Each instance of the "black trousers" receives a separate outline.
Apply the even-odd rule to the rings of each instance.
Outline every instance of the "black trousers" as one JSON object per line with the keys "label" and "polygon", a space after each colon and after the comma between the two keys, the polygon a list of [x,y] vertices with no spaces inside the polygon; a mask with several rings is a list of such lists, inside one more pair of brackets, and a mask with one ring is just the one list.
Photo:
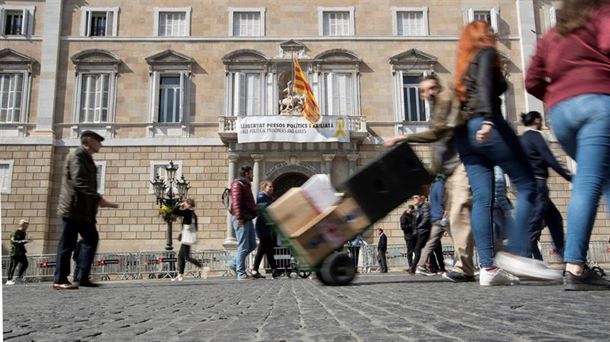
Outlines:
{"label": "black trousers", "polygon": [[9,266],[7,278],[7,280],[11,280],[18,265],[21,265],[18,273],[18,277],[22,277],[28,267],[28,263],[26,255],[18,255],[14,256],[11,256]]}
{"label": "black trousers", "polygon": [[258,272],[260,264],[264,255],[266,255],[269,266],[273,271],[277,268],[274,257],[274,249],[275,245],[274,243],[273,236],[269,235],[269,236],[259,236],[259,244],[257,252],[254,261],[253,266],[253,270]]}
{"label": "black trousers", "polygon": [[378,261],[380,265],[381,272],[384,273],[388,272],[387,266],[386,251],[379,251],[378,249]]}
{"label": "black trousers", "polygon": [[411,265],[412,270],[414,270],[420,259],[422,250],[430,236],[430,231],[425,231],[427,232],[418,233],[417,237],[417,241],[415,245],[415,248],[413,262],[412,267]]}
{"label": "black trousers", "polygon": [[413,263],[413,259],[415,247],[417,240],[415,236],[408,238],[405,237],[405,241],[407,250],[407,259],[408,263],[407,267],[412,267],[416,266]]}
{"label": "black trousers", "polygon": [[529,224],[530,242],[533,257],[542,261],[542,254],[538,247],[538,242],[540,238],[544,224],[548,227],[556,250],[559,255],[563,256],[564,242],[563,219],[559,211],[549,197],[549,191],[546,180],[540,179],[536,179],[537,189],[533,212]]}
{"label": "black trousers", "polygon": [[78,270],[79,274],[75,274],[74,277],[77,281],[88,279],[99,239],[99,235],[96,228],[95,223],[78,221],[64,218],[64,227],[57,247],[56,266],[54,277],[54,283],[68,283],[68,276],[70,272],[70,258],[75,248],[79,233],[82,238],[80,245],[80,250],[78,254]]}
{"label": "black trousers", "polygon": [[195,265],[200,268],[202,265],[198,260],[191,257],[190,253],[191,249],[191,245],[181,244],[177,259],[178,265],[178,273],[180,274],[184,274],[185,265],[187,260]]}

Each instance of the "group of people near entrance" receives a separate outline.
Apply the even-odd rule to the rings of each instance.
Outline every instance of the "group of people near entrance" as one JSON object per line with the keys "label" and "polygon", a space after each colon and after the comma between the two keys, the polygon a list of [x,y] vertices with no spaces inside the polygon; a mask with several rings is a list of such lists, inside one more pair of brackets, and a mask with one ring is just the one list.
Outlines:
{"label": "group of people near entrance", "polygon": [[[601,195],[605,194],[610,205],[610,2],[601,0],[565,0],[556,25],[540,41],[526,73],[525,85],[529,93],[544,101],[553,133],[564,150],[577,163],[576,175],[569,174],[554,158],[541,132],[542,116],[537,111],[521,115],[526,131],[519,137],[502,115],[500,96],[508,89],[496,47],[496,36],[488,22],[474,21],[466,26],[459,39],[453,85],[444,89],[435,75],[424,77],[420,83],[421,95],[433,105],[432,129],[426,132],[392,138],[385,145],[392,145],[400,141],[434,143],[432,169],[445,178],[445,198],[450,232],[455,248],[456,264],[453,271],[444,273],[444,278],[453,281],[474,281],[473,249],[476,244],[480,265],[479,284],[485,286],[517,284],[520,276],[560,281],[562,274],[545,266],[537,246],[544,224],[549,227],[556,251],[562,255],[565,266],[563,277],[565,290],[610,290],[610,284],[599,267],[587,267],[587,250]],[[507,174],[516,191],[515,213],[507,215],[503,230],[498,232],[493,215],[496,193],[494,170],[496,166]],[[549,166],[572,184],[572,194],[568,205],[567,234],[564,240],[561,216],[549,197],[547,181]],[[432,242],[433,233],[422,238]]]}
{"label": "group of people near entrance", "polygon": [[[486,21],[474,21],[465,27],[458,42],[453,84],[444,88],[434,74],[424,77],[420,83],[420,93],[433,107],[431,130],[388,139],[387,146],[403,141],[434,144],[431,170],[439,175],[444,189],[430,196],[431,206],[442,205],[444,209],[425,214],[430,209],[420,195],[413,198],[413,210],[417,212],[416,225],[417,242],[407,242],[409,250],[415,250],[409,271],[425,270],[426,254],[434,250],[443,232],[440,222],[446,217],[455,252],[456,262],[452,271],[444,273],[444,278],[455,282],[474,281],[473,250],[477,248],[480,266],[479,283],[484,286],[517,284],[520,276],[551,280],[562,279],[562,273],[545,267],[537,246],[544,225],[549,227],[556,251],[562,255],[565,266],[563,280],[567,290],[610,290],[610,285],[601,269],[587,266],[588,246],[602,192],[610,205],[610,2],[606,0],[563,0],[557,23],[540,41],[526,73],[525,85],[529,93],[544,101],[553,133],[564,150],[576,162],[578,171],[573,175],[564,170],[551,153],[541,131],[543,117],[535,111],[521,115],[526,131],[519,137],[501,113],[501,95],[508,89],[496,46],[497,36]],[[91,156],[100,150],[104,138],[91,130],[81,133],[81,145],[67,156],[59,202],[59,214],[63,220],[63,230],[59,239],[53,289],[75,289],[81,286],[98,286],[88,278],[99,238],[96,226],[96,215],[99,207],[118,207],[97,193],[96,167]],[[254,221],[258,214],[251,189],[252,167],[242,167],[239,178],[231,183],[231,224],[237,239],[237,253],[229,266],[239,280],[262,277],[258,271],[263,254],[267,256],[271,269],[276,269],[273,257],[273,240],[264,219]],[[550,199],[547,182],[549,166],[573,185],[567,212],[567,233],[564,238],[561,215]],[[514,210],[504,210],[494,216],[494,205],[500,198],[496,195],[498,167],[507,174],[516,193]],[[25,250],[27,221],[10,237],[13,245],[9,279],[10,283],[17,264],[22,264],[17,280],[21,278],[26,267]],[[183,217],[183,225],[196,226],[197,216],[193,212],[194,201],[186,200],[174,212]],[[197,262],[189,257],[190,247],[184,244],[180,248],[178,281],[182,279],[185,261]],[[76,247],[78,235],[81,237],[74,282],[69,281],[70,259]],[[269,203],[273,190],[271,183],[264,181],[257,199],[259,203]],[[247,272],[245,259],[256,247],[256,233],[261,241],[252,271]],[[388,271],[384,256],[382,270]],[[385,246],[378,251],[385,254]]]}

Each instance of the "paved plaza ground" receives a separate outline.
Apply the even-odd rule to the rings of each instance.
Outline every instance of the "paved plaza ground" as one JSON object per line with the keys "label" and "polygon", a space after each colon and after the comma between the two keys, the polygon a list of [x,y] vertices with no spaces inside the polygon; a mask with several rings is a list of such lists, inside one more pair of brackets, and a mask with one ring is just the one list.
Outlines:
{"label": "paved plaza ground", "polygon": [[518,286],[484,288],[475,283],[455,284],[443,282],[439,276],[429,277],[391,273],[360,276],[352,285],[344,287],[326,287],[314,280],[281,278],[237,282],[228,278],[188,279],[179,284],[166,280],[145,280],[104,282],[103,287],[64,291],[53,290],[50,283],[37,283],[7,287],[3,285],[4,341],[300,341],[587,341],[610,341],[610,292],[565,292],[561,285],[533,282]]}

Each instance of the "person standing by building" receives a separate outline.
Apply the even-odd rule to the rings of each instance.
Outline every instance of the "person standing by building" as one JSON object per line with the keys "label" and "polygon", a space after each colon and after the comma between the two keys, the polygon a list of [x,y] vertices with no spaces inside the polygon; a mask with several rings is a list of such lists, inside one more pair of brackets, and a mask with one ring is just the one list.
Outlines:
{"label": "person standing by building", "polygon": [[526,76],[526,87],[529,93],[543,100],[550,114],[553,133],[567,154],[576,161],[578,169],[573,179],[572,194],[568,205],[566,242],[563,257],[566,264],[564,282],[566,290],[610,290],[610,283],[598,267],[589,268],[586,264],[588,248],[600,198],[603,192],[610,210],[610,67],[610,0],[563,0],[556,27],[550,30],[538,43],[537,50],[530,63]]}
{"label": "person standing by building", "polygon": [[400,220],[400,227],[403,232],[404,239],[406,244],[407,256],[407,262],[408,262],[406,271],[410,273],[413,266],[413,257],[416,241],[416,234],[414,234],[414,218],[415,207],[409,204],[401,215]]}
{"label": "person standing by building", "polygon": [[[188,234],[196,234],[198,230],[198,219],[194,210],[195,202],[192,198],[188,198],[177,205],[173,210],[173,214],[182,217],[182,221],[183,233],[186,229]],[[183,281],[186,260],[192,263],[197,267],[201,269],[203,265],[198,260],[191,257],[191,246],[192,240],[188,241],[185,240],[185,236],[181,234],[180,242],[181,242],[177,260],[178,266],[178,276],[172,279],[172,281]]]}
{"label": "person standing by building", "polygon": [[[58,213],[63,220],[63,231],[58,242],[53,288],[58,289],[76,289],[80,286],[91,287],[99,286],[88,279],[99,239],[99,235],[96,226],[96,216],[98,207],[118,208],[117,204],[106,201],[97,191],[97,168],[93,160],[92,155],[100,151],[104,138],[95,132],[87,130],[81,133],[81,145],[69,153],[64,164],[64,170],[58,208]],[[67,278],[70,272],[70,258],[75,247],[79,233],[82,237],[81,248],[78,254],[79,274],[74,275],[75,283],[70,283]]]}
{"label": "person standing by building", "polygon": [[[443,206],[445,193],[444,183],[445,177],[439,173],[432,184],[429,197],[430,215],[431,228],[428,239],[421,250],[419,260],[416,266],[416,273],[427,275],[434,275],[426,265],[428,258],[436,258],[440,271],[444,273],[444,266],[442,254],[442,248],[440,240],[445,230],[441,223],[441,221],[445,215],[445,211]],[[438,250],[440,247],[440,256]]]}
{"label": "person standing by building", "polygon": [[443,89],[437,76],[433,74],[424,77],[419,83],[419,90],[423,98],[431,104],[433,111],[431,129],[427,131],[394,137],[385,142],[385,146],[390,146],[402,141],[425,143],[433,143],[433,150],[431,166],[431,174],[441,173],[446,176],[445,186],[446,192],[445,197],[446,201],[445,206],[448,210],[449,230],[454,246],[456,260],[453,271],[444,273],[442,278],[454,282],[467,282],[474,281],[474,264],[473,259],[474,243],[470,221],[471,209],[472,205],[470,187],[465,169],[459,158],[455,145],[454,130],[460,118],[456,114],[461,104],[451,89]]}
{"label": "person standing by building", "polygon": [[[517,274],[543,279],[559,279],[562,275],[530,259],[531,253],[527,228],[534,202],[535,192],[535,179],[527,158],[514,131],[502,116],[500,95],[508,88],[501,69],[499,56],[496,47],[496,36],[488,22],[480,20],[476,20],[465,26],[458,43],[456,69],[454,75],[454,83],[456,95],[462,103],[464,111],[472,113],[465,124],[455,130],[456,145],[462,161],[466,168],[473,194],[472,226],[481,265],[480,285],[485,286],[514,284],[518,282]],[[517,204],[515,220],[509,222],[507,231],[508,241],[504,251],[494,251],[493,226],[493,207],[494,181],[493,168],[497,164],[509,175],[517,190]]]}
{"label": "person standing by building", "polygon": [[[254,278],[265,278],[259,272],[259,267],[263,257],[266,256],[268,264],[271,269],[271,275],[273,279],[278,275],[277,268],[274,256],[274,251],[275,245],[271,227],[263,216],[259,212],[256,219],[255,230],[257,236],[259,240],[259,244],[252,269],[251,273]],[[273,185],[270,181],[266,180],[260,183],[260,187],[261,191],[257,194],[257,211],[259,206],[263,206],[266,207],[272,203]]]}
{"label": "person standing by building", "polygon": [[387,238],[385,234],[384,233],[383,229],[379,228],[378,231],[379,236],[378,240],[377,251],[377,256],[380,267],[380,272],[382,273],[386,273],[388,272],[387,263],[386,252],[387,254]]}
{"label": "person standing by building", "polygon": [[526,128],[525,132],[520,136],[520,141],[527,155],[535,175],[537,186],[536,196],[533,216],[531,217],[529,228],[531,248],[533,257],[539,260],[543,259],[538,244],[544,224],[548,227],[556,250],[559,255],[563,255],[564,245],[564,240],[563,219],[560,212],[550,198],[547,182],[549,175],[548,168],[550,167],[566,180],[571,183],[572,177],[571,173],[567,170],[558,162],[549,148],[541,131],[542,125],[542,116],[539,112],[533,111],[521,115],[521,122]]}
{"label": "person standing by building", "polygon": [[358,234],[352,240],[348,242],[348,246],[349,252],[351,256],[352,261],[357,273],[358,273],[359,254],[360,252],[361,247],[367,245],[366,241],[363,239],[362,235]]}
{"label": "person standing by building", "polygon": [[[27,229],[29,225],[29,221],[25,219],[21,219],[19,222],[19,227],[11,235],[10,239],[11,243],[10,260],[7,277],[6,285],[13,285],[17,283],[23,283],[24,281],[23,276],[28,267],[28,260],[27,260],[25,244],[31,242],[27,238]],[[18,276],[13,280],[14,273],[18,265],[20,265]]]}
{"label": "person standing by building", "polygon": [[243,166],[240,171],[240,176],[231,183],[231,223],[237,239],[237,251],[236,255],[229,263],[229,267],[231,271],[236,273],[238,280],[246,280],[251,278],[246,272],[245,260],[250,253],[256,249],[256,237],[253,222],[257,215],[255,203],[251,188],[251,183],[253,179],[253,171],[251,166]]}
{"label": "person standing by building", "polygon": [[417,241],[415,247],[413,263],[410,273],[416,273],[416,265],[418,265],[420,260],[422,251],[427,242],[430,237],[431,229],[432,228],[430,216],[430,206],[421,195],[415,195],[411,197],[416,210],[415,219],[415,231],[417,235]]}

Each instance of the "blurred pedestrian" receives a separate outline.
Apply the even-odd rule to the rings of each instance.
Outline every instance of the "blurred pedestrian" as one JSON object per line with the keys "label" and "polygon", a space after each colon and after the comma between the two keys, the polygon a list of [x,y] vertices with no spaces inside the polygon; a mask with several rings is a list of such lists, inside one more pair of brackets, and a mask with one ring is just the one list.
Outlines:
{"label": "blurred pedestrian", "polygon": [[[259,241],[258,249],[254,261],[251,273],[254,278],[266,278],[260,274],[259,269],[263,256],[266,256],[271,272],[272,279],[279,275],[274,257],[275,245],[272,229],[269,222],[258,211],[255,227],[255,231]],[[274,188],[272,182],[266,180],[261,182],[259,187],[261,190],[257,195],[257,211],[260,206],[268,207],[273,201],[272,197]]]}
{"label": "blurred pedestrian", "polygon": [[[26,219],[20,219],[18,228],[11,234],[10,240],[11,242],[10,259],[7,277],[6,285],[13,285],[17,283],[25,283],[23,276],[28,268],[27,251],[24,244],[31,242],[31,240],[27,239],[27,230],[30,222]],[[17,266],[20,266],[18,275],[13,281],[13,276]]]}
{"label": "blurred pedestrian", "polygon": [[[95,287],[99,286],[88,279],[99,239],[99,235],[96,226],[96,216],[98,207],[118,208],[118,205],[107,201],[97,190],[97,168],[93,160],[92,155],[101,149],[104,138],[95,132],[87,130],[82,132],[80,140],[81,145],[69,153],[64,164],[64,170],[58,208],[58,213],[63,220],[63,230],[58,242],[53,288],[58,289],[76,289],[80,286],[89,287]],[[83,237],[79,254],[78,267],[79,274],[74,274],[74,283],[70,283],[67,277],[70,272],[70,258],[75,247],[79,233]]]}
{"label": "blurred pedestrian", "polygon": [[240,176],[231,183],[231,224],[237,239],[237,253],[233,259],[229,262],[229,269],[231,273],[236,274],[238,280],[247,280],[251,278],[247,273],[245,262],[248,255],[256,249],[256,238],[253,221],[257,214],[256,206],[252,192],[251,185],[253,178],[253,171],[251,166],[243,166],[240,171]]}
{"label": "blurred pedestrian", "polygon": [[367,245],[366,241],[363,238],[360,234],[357,234],[352,240],[348,242],[348,247],[350,255],[357,273],[358,273],[358,269],[359,255],[361,247]]}
{"label": "blurred pedestrian", "polygon": [[[471,116],[464,125],[456,129],[455,134],[457,149],[466,168],[473,194],[472,226],[480,260],[481,271],[479,279],[482,286],[515,284],[520,280],[514,275],[523,275],[543,279],[559,279],[560,274],[528,258],[531,254],[527,228],[535,196],[535,179],[527,158],[515,133],[502,116],[500,95],[508,88],[501,69],[499,56],[496,47],[496,36],[488,22],[480,20],[476,20],[465,26],[458,43],[456,70],[454,76],[455,91],[463,106],[463,111],[470,112]],[[494,165],[498,165],[506,172],[517,189],[517,205],[515,219],[509,221],[507,232],[508,239],[505,252],[494,251],[493,226]]]}
{"label": "blurred pedestrian", "polygon": [[564,256],[566,267],[564,282],[566,290],[610,290],[610,283],[601,269],[597,267],[590,268],[586,265],[588,246],[600,198],[603,191],[610,211],[610,20],[610,0],[563,0],[556,27],[550,30],[538,43],[537,50],[530,63],[526,77],[526,89],[534,96],[544,101],[550,115],[553,133],[567,154],[577,162],[578,169],[573,179],[572,194],[568,205],[567,222],[567,232]]}
{"label": "blurred pedestrian", "polygon": [[531,111],[530,112],[521,114],[521,122],[526,127],[525,131],[520,137],[520,141],[523,146],[532,167],[536,179],[537,187],[535,203],[533,214],[530,220],[529,230],[532,255],[535,259],[543,260],[538,244],[544,224],[548,227],[557,253],[563,256],[564,246],[564,240],[563,217],[549,196],[549,189],[547,184],[547,180],[549,176],[548,168],[550,167],[567,181],[571,182],[572,178],[572,174],[563,166],[559,163],[549,148],[542,132],[542,116],[539,112]]}
{"label": "blurred pedestrian", "polygon": [[191,257],[191,245],[196,242],[196,236],[198,229],[198,218],[194,210],[196,203],[192,198],[188,198],[181,202],[174,208],[172,212],[174,215],[182,217],[182,230],[179,239],[181,243],[177,259],[178,269],[178,275],[170,280],[175,281],[183,281],[185,266],[187,260],[199,268],[203,267],[200,261]]}

